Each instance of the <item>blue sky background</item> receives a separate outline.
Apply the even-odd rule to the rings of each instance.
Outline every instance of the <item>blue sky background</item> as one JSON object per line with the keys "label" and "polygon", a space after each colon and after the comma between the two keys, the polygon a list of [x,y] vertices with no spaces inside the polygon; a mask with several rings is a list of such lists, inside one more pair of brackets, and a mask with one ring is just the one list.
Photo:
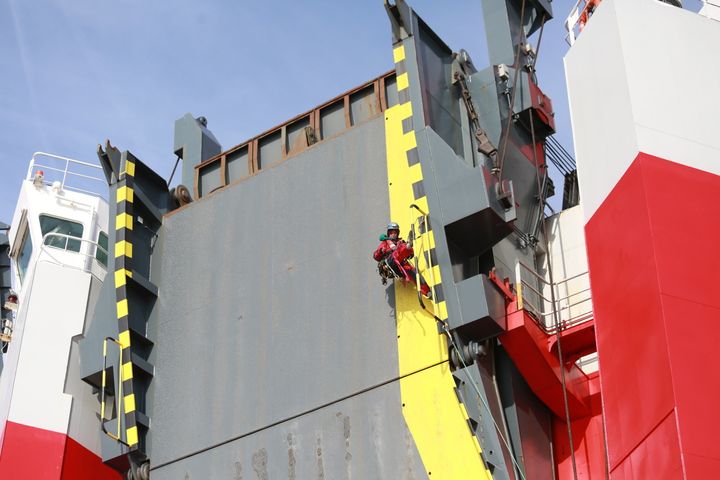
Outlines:
{"label": "blue sky background", "polygon": [[[226,149],[393,68],[389,24],[381,0],[308,0],[304,1],[230,0],[181,0],[165,1],[129,0],[0,0],[0,220],[10,222],[21,182],[33,151],[44,151],[96,163],[95,147],[107,138],[118,148],[129,150],[168,179],[175,160],[172,150],[174,120],[187,112],[208,117],[208,126]],[[479,69],[488,64],[480,0],[410,0],[412,6],[453,50],[467,49]],[[563,23],[575,1],[554,0],[555,19],[546,26],[537,67],[541,88],[552,98],[556,113],[557,137],[572,153],[572,145],[562,60],[567,48]],[[687,0],[685,5],[697,11],[698,0]],[[556,204],[560,202],[561,184],[557,182]]]}

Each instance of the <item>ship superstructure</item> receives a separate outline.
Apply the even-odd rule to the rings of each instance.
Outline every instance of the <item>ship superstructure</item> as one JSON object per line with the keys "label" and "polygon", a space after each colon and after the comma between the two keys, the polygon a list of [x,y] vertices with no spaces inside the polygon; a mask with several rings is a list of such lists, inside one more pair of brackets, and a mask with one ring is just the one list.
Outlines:
{"label": "ship superstructure", "polygon": [[95,429],[98,408],[95,396],[80,379],[77,341],[92,313],[97,294],[104,279],[108,260],[108,203],[103,199],[102,174],[99,166],[49,154],[36,153],[30,162],[26,179],[22,183],[15,213],[8,232],[9,275],[13,292],[4,292],[3,301],[5,323],[0,376],[0,477],[10,479],[46,479],[119,478],[118,474],[101,462],[99,441]]}
{"label": "ship superstructure", "polygon": [[[541,91],[536,63],[545,24],[553,18],[550,0],[483,0],[490,66],[478,67],[465,50],[454,51],[402,0],[384,2],[392,35],[392,70],[231,148],[223,149],[203,118],[188,114],[176,121],[173,152],[183,161],[181,185],[173,189],[138,156],[107,143],[97,150],[111,201],[92,203],[76,217],[41,212],[71,195],[31,167],[21,198],[44,198],[41,209],[19,208],[8,241],[20,306],[1,378],[14,377],[7,426],[23,425],[66,434],[87,448],[88,469],[57,478],[100,478],[115,471],[133,480],[231,478],[495,479],[712,478],[720,455],[711,434],[720,422],[711,405],[719,390],[713,353],[720,307],[714,299],[712,274],[720,268],[712,243],[717,226],[712,208],[720,199],[719,145],[710,118],[720,105],[716,89],[704,89],[702,113],[690,73],[710,81],[718,75],[707,51],[720,39],[711,1],[698,16],[674,0],[580,0],[566,21],[571,47],[565,61],[578,165],[556,140],[552,101]],[[29,316],[27,278],[34,293],[50,285],[22,269],[28,258],[33,270],[75,276],[96,307],[77,310],[49,344],[29,327],[44,311]],[[388,221],[397,222],[414,249],[413,265],[430,287],[430,295],[420,295],[420,285],[399,280],[383,287],[371,254]],[[547,213],[556,188],[548,172],[552,164],[562,173],[563,211]],[[59,366],[39,372],[41,355],[69,355],[61,391]],[[81,233],[55,221],[63,231],[43,232],[43,214],[84,225]],[[19,469],[18,456],[3,449],[0,465]],[[40,411],[35,392],[47,403],[65,391],[56,408]],[[42,248],[25,257],[23,230]],[[39,262],[47,251],[56,260]]]}
{"label": "ship superstructure", "polygon": [[[720,148],[714,116],[720,106],[717,79],[720,73],[716,62],[709,61],[720,38],[720,16],[714,16],[710,1],[701,15],[652,0],[623,1],[605,0],[600,4],[566,56],[565,64],[579,176],[594,306],[610,478],[715,478],[720,455],[720,447],[713,434],[720,422],[714,400],[720,390],[715,352],[720,336],[717,329],[720,313],[714,278],[720,266],[714,238],[720,227],[715,209],[720,199]],[[688,87],[698,78],[703,86]]]}
{"label": "ship superstructure", "polygon": [[[551,136],[555,130],[551,100],[541,92],[535,71],[536,50],[527,39],[553,17],[548,2],[485,2],[492,66],[478,70],[466,51],[454,52],[403,2],[386,5],[392,31],[394,70],[235,147],[223,151],[203,119],[187,115],[176,123],[175,152],[183,159],[183,185],[173,191],[137,157],[107,144],[100,152],[115,210],[113,284],[105,282],[94,318],[81,345],[83,378],[98,389],[104,368],[121,373],[112,379],[123,397],[106,399],[121,407],[105,420],[103,457],[108,463],[139,478],[219,478],[254,474],[265,477],[452,478],[552,478],[554,436],[565,439],[566,418],[598,417],[597,373],[585,374],[578,360],[594,353],[593,319],[581,234],[560,234],[563,229],[581,225],[575,209],[545,224],[544,200],[555,192],[546,165],[564,154]],[[422,299],[413,284],[400,283],[381,289],[371,258],[376,235],[389,219],[399,222],[404,236],[413,238],[417,268],[431,287],[433,301]],[[564,159],[567,209],[577,204],[577,182],[572,160]],[[577,246],[572,267],[547,253],[563,251],[560,240]],[[108,336],[122,347],[115,360],[96,353]]]}

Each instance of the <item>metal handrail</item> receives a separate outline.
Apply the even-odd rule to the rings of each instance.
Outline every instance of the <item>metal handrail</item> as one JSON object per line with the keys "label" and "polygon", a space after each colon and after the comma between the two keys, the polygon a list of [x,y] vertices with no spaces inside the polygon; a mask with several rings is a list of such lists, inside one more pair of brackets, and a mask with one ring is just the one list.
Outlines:
{"label": "metal handrail", "polygon": [[[33,180],[36,169],[41,168],[45,170],[57,172],[62,174],[62,179],[60,183],[61,188],[88,194],[95,196],[104,197],[105,193],[105,185],[106,181],[101,173],[96,176],[72,171],[71,166],[79,166],[83,168],[88,168],[93,170],[102,171],[102,168],[98,165],[44,152],[35,152],[32,156],[27,173],[26,180]],[[70,178],[80,178],[100,182],[103,188],[99,191],[89,190],[68,184]],[[51,165],[38,163],[38,157],[43,157],[57,161],[64,162],[64,167],[60,167]]]}
{"label": "metal handrail", "polygon": [[[103,368],[101,376],[101,411],[100,415],[101,425],[101,431],[114,440],[119,442],[129,447],[129,444],[122,440],[121,435],[121,412],[123,395],[122,394],[122,354],[123,344],[118,340],[111,337],[106,337],[103,341]],[[118,367],[118,386],[115,392],[117,425],[117,433],[114,434],[106,429],[105,422],[106,398],[106,381],[107,359],[107,346],[109,340],[119,346]]]}
{"label": "metal handrail", "polygon": [[[518,261],[518,264],[522,267],[528,272],[530,273],[536,278],[546,285],[550,285],[550,282],[548,281],[542,276],[533,269],[522,262]],[[587,274],[588,274],[588,271],[585,271],[570,277],[554,282],[555,285],[563,284]]]}
{"label": "metal handrail", "polygon": [[[54,263],[63,267],[76,269],[88,273],[95,276],[101,281],[104,279],[92,272],[92,266],[96,262],[105,273],[107,270],[107,266],[103,265],[96,257],[98,250],[109,258],[108,251],[96,242],[89,240],[80,238],[70,235],[58,233],[48,233],[43,236],[40,248],[42,253],[54,261]],[[85,261],[83,263],[83,267],[78,267],[67,263],[55,257],[49,249],[58,250],[75,254],[85,257]],[[46,243],[46,240],[51,237],[63,238],[66,240],[64,248],[57,247]],[[69,240],[80,241],[81,246],[79,251],[67,250],[67,244]],[[83,251],[82,244],[87,244],[95,247],[92,253],[87,251]]]}
{"label": "metal handrail", "polygon": [[[519,310],[525,310],[531,313],[531,317],[540,328],[550,335],[590,320],[594,317],[592,306],[591,288],[589,286],[580,290],[560,296],[559,288],[564,285],[568,288],[567,284],[571,281],[590,275],[587,271],[562,279],[552,284],[537,272],[519,261],[516,268],[516,285],[517,305]],[[548,287],[557,293],[554,301],[546,297],[540,289],[523,278],[523,271],[527,272],[537,283]],[[559,319],[560,315],[566,314],[577,308],[584,311],[565,319]],[[535,296],[542,306],[540,308],[533,303]],[[522,293],[526,290],[531,292],[530,298]],[[584,304],[589,304],[588,309],[580,306]],[[548,317],[552,318],[552,322],[545,321]],[[584,298],[577,299],[581,295],[587,296]],[[547,304],[550,304],[550,309],[546,308]]]}
{"label": "metal handrail", "polygon": [[[560,303],[562,301],[567,300],[572,297],[587,292],[591,291],[590,287],[582,290],[575,292],[563,297],[556,298],[556,303]],[[537,290],[531,285],[529,283],[522,281],[523,285],[529,289],[543,300],[547,302],[552,302],[552,300],[545,297],[542,293]]]}
{"label": "metal handrail", "polygon": [[566,31],[568,32],[565,39],[570,46],[574,45],[576,39],[579,32],[577,34],[575,30],[578,25],[582,12],[587,8],[587,4],[588,0],[578,0],[575,5],[566,19],[565,24]]}
{"label": "metal handrail", "polygon": [[[593,300],[589,297],[579,301],[553,310],[538,312],[537,313],[544,316],[551,315],[562,312],[562,311],[570,309],[581,304]],[[527,299],[523,299],[525,303],[529,303],[532,305]],[[524,286],[528,286],[525,283]]]}

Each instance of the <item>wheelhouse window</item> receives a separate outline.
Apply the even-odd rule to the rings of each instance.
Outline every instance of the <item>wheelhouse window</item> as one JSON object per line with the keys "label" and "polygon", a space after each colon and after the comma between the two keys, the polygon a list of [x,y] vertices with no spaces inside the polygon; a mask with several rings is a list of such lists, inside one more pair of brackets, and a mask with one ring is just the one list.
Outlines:
{"label": "wheelhouse window", "polygon": [[40,225],[42,234],[45,239],[44,244],[52,247],[75,252],[79,252],[81,244],[80,240],[83,234],[83,225],[79,223],[47,215],[40,215]]}
{"label": "wheelhouse window", "polygon": [[33,248],[30,234],[29,227],[26,227],[23,242],[17,258],[18,274],[19,274],[20,282],[23,282],[29,265],[30,259],[32,255],[32,248]]}
{"label": "wheelhouse window", "polygon": [[103,266],[107,267],[108,257],[108,235],[104,232],[100,231],[97,242],[98,246],[95,257]]}

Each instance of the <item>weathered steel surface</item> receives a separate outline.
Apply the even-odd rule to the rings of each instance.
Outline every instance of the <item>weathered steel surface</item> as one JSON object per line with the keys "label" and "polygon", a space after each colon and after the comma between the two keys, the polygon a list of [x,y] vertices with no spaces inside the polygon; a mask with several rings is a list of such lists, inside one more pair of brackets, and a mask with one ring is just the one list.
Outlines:
{"label": "weathered steel surface", "polygon": [[297,480],[354,478],[361,479],[416,479],[427,478],[410,434],[404,425],[397,383],[392,383],[253,434],[227,443],[218,447],[153,470],[152,480],[199,479],[280,479]]}
{"label": "weathered steel surface", "polygon": [[[321,143],[287,161],[196,202],[166,218],[157,243],[153,276],[162,289],[150,322],[150,337],[163,339],[155,345],[151,361],[156,367],[159,380],[151,385],[148,412],[153,422],[149,450],[157,475],[166,470],[162,465],[205,449],[210,449],[192,456],[192,463],[231,468],[238,459],[236,449],[215,446],[249,434],[242,442],[251,452],[264,448],[277,459],[274,449],[288,446],[250,434],[299,415],[290,425],[301,421],[303,437],[322,430],[327,416],[334,417],[338,405],[306,418],[302,414],[396,378],[398,365],[392,290],[381,287],[370,255],[388,218],[388,205],[383,118],[379,117],[355,127],[331,141]],[[405,435],[397,383],[391,383],[376,392],[348,400],[366,429],[375,410],[387,435],[357,435],[370,446],[376,437],[386,445]],[[345,461],[325,466],[327,478],[344,477]],[[381,468],[396,468],[404,455],[382,456]],[[377,396],[386,406],[377,411],[370,407]],[[252,471],[251,462],[246,460],[243,468]],[[374,468],[375,459],[365,466],[356,468]]]}

